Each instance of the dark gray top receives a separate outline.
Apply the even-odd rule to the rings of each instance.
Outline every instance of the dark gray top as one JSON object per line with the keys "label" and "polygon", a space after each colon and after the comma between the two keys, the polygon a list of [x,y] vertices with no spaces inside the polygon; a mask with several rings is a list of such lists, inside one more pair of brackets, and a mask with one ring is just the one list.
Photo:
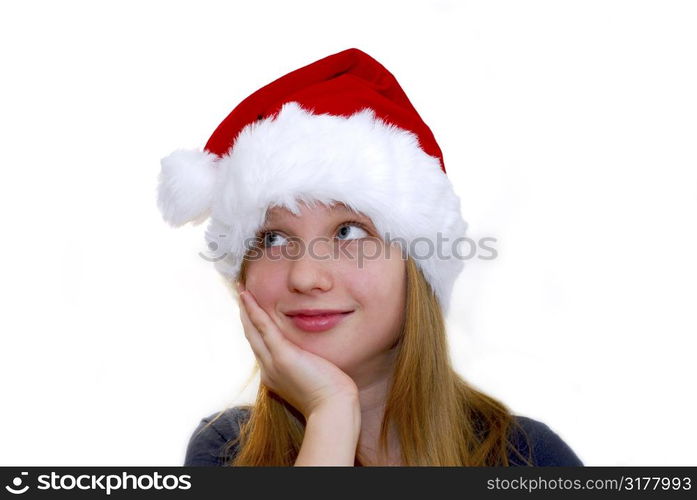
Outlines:
{"label": "dark gray top", "polygon": [[[225,452],[225,446],[227,442],[238,436],[240,424],[249,416],[249,409],[244,407],[234,407],[225,410],[222,415],[210,425],[205,427],[218,413],[203,418],[194,432],[188,444],[184,466],[222,466],[236,454],[238,446],[232,446],[226,456]],[[582,462],[567,444],[553,431],[546,424],[527,417],[515,415],[515,419],[519,422],[527,435],[532,446],[532,458],[534,466],[583,466]],[[528,446],[523,436],[518,431],[512,440],[516,445],[517,450],[524,456],[528,457]],[[524,465],[520,459],[512,452],[509,457],[512,466]]]}

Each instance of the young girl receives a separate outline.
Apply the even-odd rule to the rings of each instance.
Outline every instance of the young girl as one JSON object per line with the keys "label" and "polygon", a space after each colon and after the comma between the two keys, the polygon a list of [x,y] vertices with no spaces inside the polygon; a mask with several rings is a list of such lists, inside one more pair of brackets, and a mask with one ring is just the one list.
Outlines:
{"label": "young girl", "polygon": [[460,201],[447,177],[440,148],[392,74],[373,58],[358,49],[347,49],[287,74],[245,98],[218,127],[202,151],[176,151],[162,161],[157,203],[166,221],[174,226],[211,219],[205,235],[217,270],[236,288],[243,330],[257,361],[261,380],[255,404],[227,409],[203,419],[190,439],[184,465],[278,466],[283,465],[407,465],[448,466],[510,465],[583,465],[573,451],[546,424],[512,413],[500,402],[473,388],[454,371],[449,358],[445,322],[454,282],[464,266],[462,245],[467,226],[460,213]]}

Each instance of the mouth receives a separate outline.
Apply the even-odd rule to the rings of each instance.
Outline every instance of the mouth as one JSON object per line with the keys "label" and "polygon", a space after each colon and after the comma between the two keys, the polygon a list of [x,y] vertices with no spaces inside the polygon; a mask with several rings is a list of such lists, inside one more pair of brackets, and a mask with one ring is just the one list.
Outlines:
{"label": "mouth", "polygon": [[311,315],[309,311],[302,314],[296,313],[287,313],[287,315],[298,329],[309,332],[320,332],[328,330],[336,326],[353,313],[355,311],[346,311],[342,312],[338,311],[326,312],[322,312],[312,311]]}

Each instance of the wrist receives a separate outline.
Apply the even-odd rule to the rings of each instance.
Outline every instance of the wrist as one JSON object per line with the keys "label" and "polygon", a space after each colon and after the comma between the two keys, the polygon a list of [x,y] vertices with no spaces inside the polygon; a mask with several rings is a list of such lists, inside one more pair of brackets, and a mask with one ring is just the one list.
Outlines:
{"label": "wrist", "polygon": [[311,420],[313,423],[324,422],[330,423],[333,428],[341,427],[346,431],[351,432],[357,439],[360,433],[361,423],[361,416],[359,399],[357,395],[354,396],[343,396],[333,398],[322,403],[312,410],[306,419],[309,426]]}

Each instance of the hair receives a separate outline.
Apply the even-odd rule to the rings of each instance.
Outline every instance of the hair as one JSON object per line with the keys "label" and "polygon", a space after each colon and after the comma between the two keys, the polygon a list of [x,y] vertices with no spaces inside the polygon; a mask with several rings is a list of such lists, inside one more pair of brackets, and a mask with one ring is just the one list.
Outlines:
{"label": "hair", "polygon": [[[394,347],[397,351],[391,384],[386,401],[379,441],[381,454],[386,457],[389,428],[394,427],[400,440],[402,464],[406,466],[509,466],[509,453],[513,453],[526,465],[533,465],[528,437],[514,416],[505,405],[471,386],[452,367],[448,349],[445,322],[440,304],[421,271],[411,257],[406,258],[406,304],[400,334]],[[248,419],[240,424],[239,434],[225,445],[226,452],[236,447],[237,451],[226,466],[294,466],[304,436],[305,417],[281,397],[260,383],[255,404],[241,406],[250,410]],[[511,439],[514,430],[523,431],[521,435],[527,440],[527,456],[522,455]],[[247,260],[245,255],[238,280],[244,284],[246,280]],[[358,452],[353,465],[359,466],[382,465],[363,462]],[[260,368],[256,363],[249,380]]]}

